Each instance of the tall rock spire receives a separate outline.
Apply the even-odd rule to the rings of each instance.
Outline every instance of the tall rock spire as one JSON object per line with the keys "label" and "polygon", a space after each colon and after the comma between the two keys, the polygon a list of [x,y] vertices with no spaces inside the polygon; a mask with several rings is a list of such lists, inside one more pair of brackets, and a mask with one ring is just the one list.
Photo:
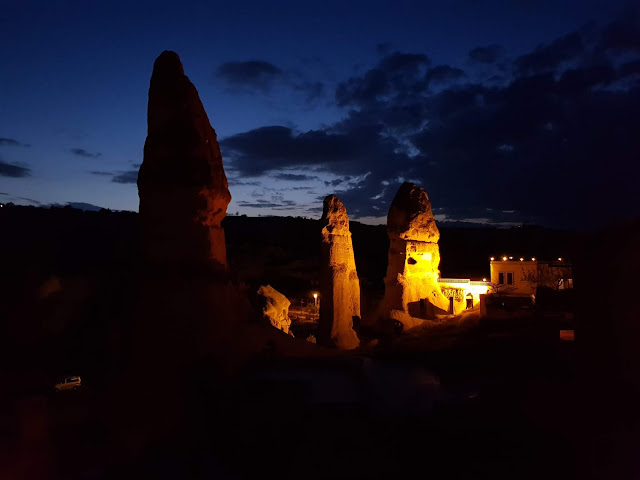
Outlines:
{"label": "tall rock spire", "polygon": [[206,266],[225,271],[227,267],[224,231],[221,225],[231,198],[215,131],[211,126],[196,89],[184,72],[179,56],[172,51],[164,51],[155,61],[150,83],[147,118],[148,132],[144,148],[144,159],[138,174],[139,209],[143,233],[144,251],[150,261],[160,265]]}
{"label": "tall rock spire", "polygon": [[321,222],[322,248],[321,252],[320,301],[319,342],[326,345],[336,346],[342,349],[353,349],[359,346],[359,340],[356,333],[353,329],[353,316],[360,317],[360,287],[355,264],[349,221],[345,207],[335,195],[328,195],[324,201]]}
{"label": "tall rock spire", "polygon": [[394,198],[387,217],[387,231],[390,242],[387,272],[385,279],[385,297],[383,303],[386,313],[393,317],[393,311],[397,310],[418,318],[433,318],[436,313],[446,313],[449,307],[449,301],[442,293],[438,284],[440,256],[438,243],[440,234],[435,222],[427,193],[421,188],[406,181],[401,187]]}

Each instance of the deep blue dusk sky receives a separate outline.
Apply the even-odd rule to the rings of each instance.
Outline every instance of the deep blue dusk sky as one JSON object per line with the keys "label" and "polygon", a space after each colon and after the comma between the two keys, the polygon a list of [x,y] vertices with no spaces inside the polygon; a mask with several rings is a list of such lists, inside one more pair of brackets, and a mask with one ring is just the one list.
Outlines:
{"label": "deep blue dusk sky", "polygon": [[233,198],[228,213],[320,216],[323,196],[334,192],[343,200],[352,218],[381,223],[401,181],[412,180],[426,188],[438,219],[507,225],[525,222],[564,227],[600,225],[619,218],[640,215],[636,192],[640,168],[640,13],[625,1],[528,1],[280,2],[42,1],[0,0],[0,43],[4,55],[0,72],[0,201],[40,205],[80,202],[120,210],[138,210],[136,176],[146,135],[146,101],[153,60],[165,49],[177,51],[218,135]]}

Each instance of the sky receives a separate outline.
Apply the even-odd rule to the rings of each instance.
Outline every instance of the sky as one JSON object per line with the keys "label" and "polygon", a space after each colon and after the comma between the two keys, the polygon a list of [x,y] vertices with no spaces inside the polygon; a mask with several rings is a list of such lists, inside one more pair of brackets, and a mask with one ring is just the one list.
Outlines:
{"label": "sky", "polygon": [[637,200],[640,148],[640,10],[634,2],[612,0],[498,1],[278,1],[192,2],[77,0],[58,1],[0,0],[0,45],[4,57],[0,69],[0,202],[46,206],[51,204],[138,210],[136,179],[146,136],[146,101],[154,59],[165,49],[179,53],[186,74],[195,85],[218,137],[232,196],[228,214],[321,217],[323,197],[335,193],[344,202],[351,219],[383,224],[390,204],[402,181],[412,181],[427,190],[437,220],[443,223],[505,226],[527,224],[586,229],[640,216],[640,204]]}

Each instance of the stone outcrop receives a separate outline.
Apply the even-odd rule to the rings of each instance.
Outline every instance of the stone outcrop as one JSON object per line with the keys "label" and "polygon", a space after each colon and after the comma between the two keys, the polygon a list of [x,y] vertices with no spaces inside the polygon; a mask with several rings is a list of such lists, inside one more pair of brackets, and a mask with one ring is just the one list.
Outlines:
{"label": "stone outcrop", "polygon": [[390,242],[387,272],[385,279],[385,297],[383,301],[384,313],[388,318],[394,318],[400,312],[419,318],[434,318],[436,313],[447,313],[449,301],[442,293],[438,284],[440,256],[438,243],[440,235],[433,216],[428,196],[423,189],[406,181],[398,191],[389,210],[387,220],[387,231]]}
{"label": "stone outcrop", "polygon": [[291,302],[282,294],[269,285],[266,286],[261,286],[257,292],[261,299],[263,317],[274,327],[288,334],[292,334],[289,329],[291,322],[288,312]]}
{"label": "stone outcrop", "polygon": [[211,126],[196,89],[184,72],[179,56],[175,52],[164,51],[155,61],[150,83],[147,118],[148,132],[144,148],[144,159],[138,174],[138,186],[144,251],[149,261],[162,265],[206,266],[226,271],[227,264],[224,231],[221,225],[231,198],[215,131]]}
{"label": "stone outcrop", "polygon": [[342,349],[353,349],[359,346],[359,340],[356,333],[353,329],[353,317],[360,317],[360,287],[355,264],[349,221],[345,207],[335,195],[330,195],[325,198],[323,214],[321,219],[322,233],[320,291],[320,315],[318,333],[318,342],[325,345],[337,346]]}

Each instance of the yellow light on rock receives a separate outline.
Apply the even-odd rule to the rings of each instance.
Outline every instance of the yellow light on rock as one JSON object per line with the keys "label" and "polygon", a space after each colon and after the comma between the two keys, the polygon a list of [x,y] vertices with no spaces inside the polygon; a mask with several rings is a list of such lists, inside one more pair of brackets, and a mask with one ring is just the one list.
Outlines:
{"label": "yellow light on rock", "polygon": [[524,257],[523,259],[521,256],[520,261],[524,261]]}
{"label": "yellow light on rock", "polygon": [[536,261],[536,258],[534,257],[533,256],[531,260],[533,261]]}
{"label": "yellow light on rock", "polygon": [[490,260],[493,261],[496,259],[493,257],[491,257]]}
{"label": "yellow light on rock", "polygon": [[562,258],[560,257],[559,256],[558,261],[562,261]]}
{"label": "yellow light on rock", "polygon": [[484,277],[482,281],[485,282],[488,280],[485,278]]}
{"label": "yellow light on rock", "polygon": [[507,257],[505,256],[503,257],[502,258],[503,261],[507,261]]}

